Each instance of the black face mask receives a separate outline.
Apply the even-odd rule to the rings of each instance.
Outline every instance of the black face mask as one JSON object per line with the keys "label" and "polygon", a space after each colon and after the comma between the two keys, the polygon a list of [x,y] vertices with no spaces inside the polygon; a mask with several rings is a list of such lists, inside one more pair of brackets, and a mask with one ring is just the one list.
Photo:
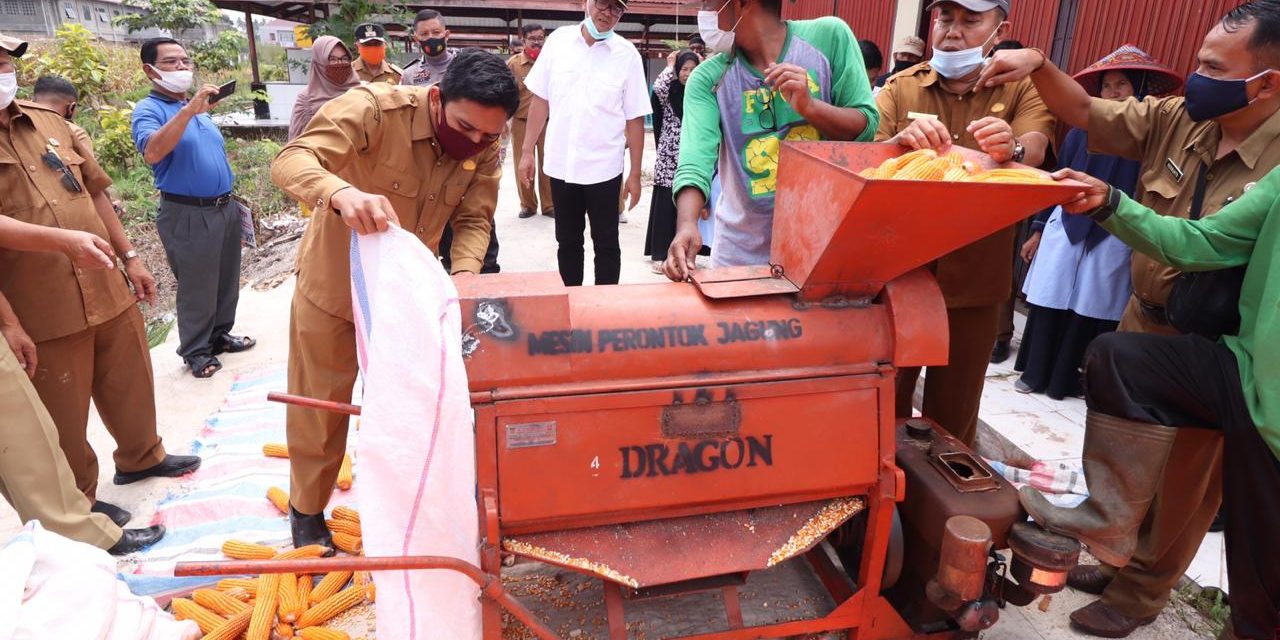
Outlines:
{"label": "black face mask", "polygon": [[425,55],[434,57],[440,55],[447,49],[447,38],[429,38],[421,42],[420,46]]}
{"label": "black face mask", "polygon": [[892,69],[891,74],[895,74],[907,69],[915,65],[915,63],[908,61],[896,61]]}

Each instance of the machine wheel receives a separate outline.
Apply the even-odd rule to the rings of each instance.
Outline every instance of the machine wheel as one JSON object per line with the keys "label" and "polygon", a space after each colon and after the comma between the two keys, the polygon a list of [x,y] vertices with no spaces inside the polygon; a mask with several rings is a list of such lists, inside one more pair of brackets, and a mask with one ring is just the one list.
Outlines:
{"label": "machine wheel", "polygon": [[[853,517],[833,534],[831,541],[842,564],[850,577],[856,579],[856,573],[863,553],[868,514],[864,511]],[[891,589],[898,581],[903,570],[905,549],[902,520],[896,503],[892,511],[891,528],[884,569],[882,573],[882,592]]]}
{"label": "machine wheel", "polygon": [[904,560],[904,542],[903,527],[898,508],[895,503],[892,513],[892,523],[890,537],[886,557],[886,562],[882,578],[881,592],[886,591],[895,586],[902,572]]}

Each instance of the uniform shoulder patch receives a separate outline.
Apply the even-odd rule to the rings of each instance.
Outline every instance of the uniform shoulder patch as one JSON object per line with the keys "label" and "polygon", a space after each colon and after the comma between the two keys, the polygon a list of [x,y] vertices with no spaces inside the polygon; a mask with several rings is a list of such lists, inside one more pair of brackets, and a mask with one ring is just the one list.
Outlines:
{"label": "uniform shoulder patch", "polygon": [[373,97],[380,110],[387,111],[404,108],[416,107],[426,96],[414,90],[421,88],[380,82],[375,82],[364,87]]}

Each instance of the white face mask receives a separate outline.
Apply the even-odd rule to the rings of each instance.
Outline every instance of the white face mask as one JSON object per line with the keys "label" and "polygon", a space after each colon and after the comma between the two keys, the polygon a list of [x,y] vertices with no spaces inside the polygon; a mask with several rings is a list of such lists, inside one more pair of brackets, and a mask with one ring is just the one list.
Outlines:
{"label": "white face mask", "polygon": [[[717,53],[729,53],[734,49],[736,22],[734,26],[734,30],[724,31],[719,28],[719,12],[729,5],[727,3],[718,11],[702,10],[698,12],[698,22],[699,32],[705,43],[707,50]],[[740,15],[738,24],[742,19]]]}
{"label": "white face mask", "polygon": [[973,48],[952,52],[942,51],[935,48],[930,63],[931,67],[946,79],[957,79],[965,77],[984,64],[985,60],[984,50],[987,44],[995,36],[999,29],[998,26],[983,44]]}
{"label": "white face mask", "polygon": [[16,95],[18,87],[15,71],[10,73],[0,74],[0,109],[7,109],[13,101]]}
{"label": "white face mask", "polygon": [[187,93],[193,83],[193,70],[187,70],[163,71],[152,65],[148,65],[161,77],[152,79],[155,84],[166,90],[174,93],[183,94]]}

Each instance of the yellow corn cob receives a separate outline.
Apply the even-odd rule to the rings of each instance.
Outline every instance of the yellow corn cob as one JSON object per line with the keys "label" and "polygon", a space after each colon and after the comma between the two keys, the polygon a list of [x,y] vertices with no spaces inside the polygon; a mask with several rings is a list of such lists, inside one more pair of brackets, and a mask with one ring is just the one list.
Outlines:
{"label": "yellow corn cob", "polygon": [[948,168],[962,167],[965,161],[964,156],[958,152],[953,151],[940,158],[947,164]]}
{"label": "yellow corn cob", "polygon": [[352,584],[363,586],[366,585],[372,581],[371,573],[368,571],[356,571],[352,577]]}
{"label": "yellow corn cob", "polygon": [[336,484],[340,490],[348,490],[352,487],[353,477],[352,459],[350,453],[345,453],[340,466]]}
{"label": "yellow corn cob", "polygon": [[869,167],[859,172],[858,175],[864,178],[872,179],[875,178],[878,171],[878,167]]}
{"label": "yellow corn cob", "polygon": [[277,549],[264,545],[234,540],[228,540],[222,544],[222,552],[227,556],[231,558],[245,560],[257,560],[270,559],[276,556]]}
{"label": "yellow corn cob", "polygon": [[337,571],[326,574],[319,583],[314,586],[307,601],[311,604],[318,603],[327,598],[339,592],[351,580],[352,572],[348,571]]}
{"label": "yellow corn cob", "polygon": [[971,175],[962,167],[956,167],[947,171],[943,178],[944,181],[957,182],[967,180]]}
{"label": "yellow corn cob", "polygon": [[294,630],[290,623],[278,622],[275,627],[275,631],[274,638],[277,640],[292,640],[294,637]]}
{"label": "yellow corn cob", "polygon": [[170,605],[175,618],[179,620],[191,620],[195,622],[203,633],[209,633],[226,621],[223,617],[188,599],[182,598],[173,598]]}
{"label": "yellow corn cob", "polygon": [[289,496],[282,488],[272,486],[268,489],[266,495],[267,498],[282,514],[289,515]]}
{"label": "yellow corn cob", "polygon": [[298,599],[297,578],[295,574],[281,574],[278,589],[278,602],[277,606],[279,618],[286,623],[293,623],[306,607]]}
{"label": "yellow corn cob", "polygon": [[330,519],[325,522],[331,533],[343,533],[355,537],[361,537],[362,533],[360,525],[349,520]]}
{"label": "yellow corn cob", "polygon": [[911,176],[916,174],[921,168],[927,166],[933,159],[926,156],[920,156],[911,162],[896,169],[892,177],[895,180],[901,180],[914,179]]}
{"label": "yellow corn cob", "polygon": [[259,577],[258,596],[253,609],[251,619],[246,636],[246,640],[268,640],[277,614],[278,587],[280,580],[280,574],[264,574]]}
{"label": "yellow corn cob", "polygon": [[358,525],[360,524],[360,517],[358,511],[349,507],[343,506],[337,506],[332,511],[331,518],[337,520],[347,520],[353,522]]}
{"label": "yellow corn cob", "polygon": [[252,593],[245,589],[240,587],[233,587],[221,592],[227,596],[235,599],[241,602],[248,603],[253,599]]}
{"label": "yellow corn cob", "polygon": [[376,585],[373,580],[369,580],[365,587],[365,596],[368,601],[372,603],[376,601]]}
{"label": "yellow corn cob", "polygon": [[204,636],[203,640],[235,640],[241,637],[249,627],[252,614],[252,609],[240,613],[230,618],[216,628],[211,632]]}
{"label": "yellow corn cob", "polygon": [[896,174],[894,179],[901,180],[933,180],[940,179],[946,172],[935,164],[937,160],[929,160],[925,159],[916,161]]}
{"label": "yellow corn cob", "polygon": [[314,586],[312,576],[304,574],[298,576],[298,584],[299,602],[303,610],[310,605],[310,594]]}
{"label": "yellow corn cob", "polygon": [[298,630],[297,635],[305,640],[350,640],[350,636],[346,632],[322,627],[307,627]]}
{"label": "yellow corn cob", "polygon": [[258,581],[256,578],[229,578],[219,580],[216,586],[217,590],[222,591],[227,591],[233,588],[240,588],[245,590],[251,595],[256,593]]}
{"label": "yellow corn cob", "polygon": [[886,166],[891,167],[893,172],[897,172],[919,160],[926,159],[931,160],[938,157],[936,151],[929,149],[922,149],[910,152],[886,162]]}
{"label": "yellow corn cob", "polygon": [[311,559],[323,557],[323,555],[330,550],[322,545],[314,544],[293,549],[282,552],[272,559],[276,560]]}
{"label": "yellow corn cob", "polygon": [[263,445],[263,454],[268,457],[287,458],[289,457],[287,444],[281,443],[268,443]]}
{"label": "yellow corn cob", "polygon": [[324,623],[340,613],[362,602],[365,597],[365,588],[358,586],[352,586],[329,597],[309,608],[297,621],[295,626],[299,628],[309,627]]}
{"label": "yellow corn cob", "polygon": [[338,549],[352,555],[359,555],[363,552],[362,545],[362,537],[354,536],[339,532],[334,532],[332,537],[335,545]]}
{"label": "yellow corn cob", "polygon": [[195,603],[219,615],[226,617],[233,616],[241,612],[252,608],[243,601],[233,597],[229,594],[210,589],[196,589],[191,596]]}

